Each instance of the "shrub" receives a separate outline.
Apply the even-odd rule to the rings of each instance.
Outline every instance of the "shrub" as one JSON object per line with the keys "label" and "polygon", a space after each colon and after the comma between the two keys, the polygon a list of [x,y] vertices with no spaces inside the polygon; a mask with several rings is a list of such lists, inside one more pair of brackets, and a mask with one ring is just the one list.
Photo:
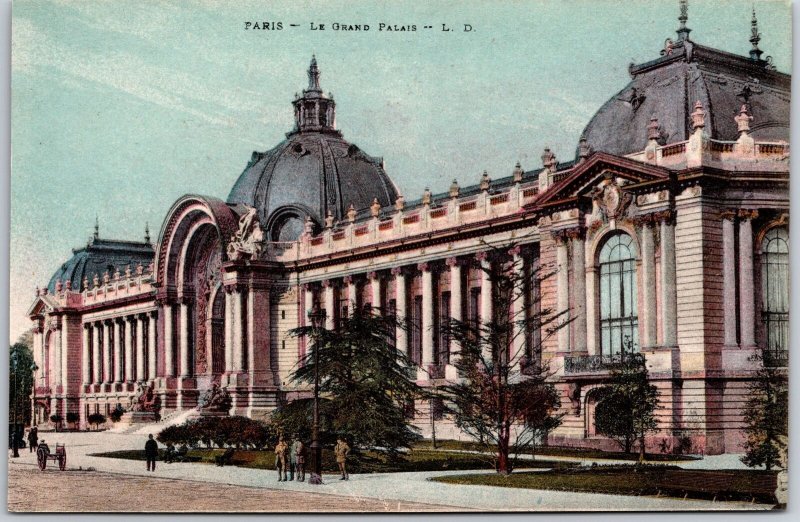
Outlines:
{"label": "shrub", "polygon": [[52,422],[55,426],[56,430],[58,430],[60,426],[60,424],[63,420],[62,416],[58,414],[54,414],[50,416],[51,423]]}
{"label": "shrub", "polygon": [[219,447],[232,446],[238,448],[246,448],[261,449],[276,442],[277,436],[272,426],[246,417],[238,416],[232,417],[208,417],[178,425],[165,427],[157,436],[157,440],[163,444],[186,445],[194,447],[201,443],[208,447],[215,446]]}
{"label": "shrub", "polygon": [[79,422],[80,418],[79,414],[76,412],[68,412],[66,416],[66,419],[67,423],[71,424],[75,424]]}
{"label": "shrub", "polygon": [[119,422],[122,416],[125,412],[124,408],[118,403],[115,408],[111,411],[109,415],[110,419],[113,423]]}
{"label": "shrub", "polygon": [[87,419],[89,423],[94,425],[96,429],[101,424],[106,423],[106,417],[99,413],[91,413]]}

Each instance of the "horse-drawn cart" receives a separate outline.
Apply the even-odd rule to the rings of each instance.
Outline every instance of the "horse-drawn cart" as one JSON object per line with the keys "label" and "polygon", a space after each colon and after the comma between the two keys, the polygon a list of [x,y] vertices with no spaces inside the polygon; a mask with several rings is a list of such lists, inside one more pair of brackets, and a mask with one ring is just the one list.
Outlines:
{"label": "horse-drawn cart", "polygon": [[37,461],[40,470],[45,470],[47,465],[47,460],[52,460],[58,462],[59,468],[62,472],[66,469],[66,450],[63,444],[56,443],[55,452],[51,454],[49,446],[43,442],[38,444],[37,453]]}

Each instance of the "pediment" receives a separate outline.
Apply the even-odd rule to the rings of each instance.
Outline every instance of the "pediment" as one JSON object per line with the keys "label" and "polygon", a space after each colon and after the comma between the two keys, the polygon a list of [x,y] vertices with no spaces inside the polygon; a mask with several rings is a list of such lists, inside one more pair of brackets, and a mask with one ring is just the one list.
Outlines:
{"label": "pediment", "polygon": [[598,189],[610,179],[621,179],[627,184],[635,184],[649,182],[665,182],[669,180],[670,173],[668,169],[605,153],[595,153],[583,162],[577,165],[567,172],[565,177],[553,185],[533,203],[533,207],[540,208],[556,205],[582,197],[596,197]]}
{"label": "pediment", "polygon": [[56,302],[52,302],[52,297],[48,295],[41,295],[36,297],[36,298],[29,308],[27,314],[29,317],[40,316],[44,315],[53,311],[56,306]]}

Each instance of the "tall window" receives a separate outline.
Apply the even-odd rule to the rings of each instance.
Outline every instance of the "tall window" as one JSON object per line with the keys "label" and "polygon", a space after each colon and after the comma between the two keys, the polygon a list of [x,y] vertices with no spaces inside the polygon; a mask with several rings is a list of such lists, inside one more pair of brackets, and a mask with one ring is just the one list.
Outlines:
{"label": "tall window", "polygon": [[599,259],[600,283],[600,309],[601,347],[603,355],[614,355],[624,350],[639,349],[638,333],[636,270],[631,236],[620,233],[610,237],[601,249]]}
{"label": "tall window", "polygon": [[761,250],[762,282],[762,296],[763,300],[762,317],[765,326],[766,348],[773,351],[782,351],[788,349],[788,322],[789,300],[788,275],[789,265],[788,242],[788,230],[784,227],[777,227],[769,230],[762,241]]}

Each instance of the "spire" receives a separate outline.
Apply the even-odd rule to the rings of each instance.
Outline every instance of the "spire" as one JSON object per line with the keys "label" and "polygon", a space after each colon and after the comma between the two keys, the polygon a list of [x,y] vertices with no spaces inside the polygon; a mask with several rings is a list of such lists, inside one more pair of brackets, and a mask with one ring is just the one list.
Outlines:
{"label": "spire", "polygon": [[145,233],[145,237],[144,237],[146,245],[151,243],[151,240],[149,228],[149,224],[150,223],[146,222]]}
{"label": "spire", "polygon": [[99,238],[99,218],[97,214],[96,213],[96,217],[93,236],[94,240],[98,240]]}
{"label": "spire", "polygon": [[756,16],[754,5],[752,10],[751,29],[751,36],[749,40],[753,47],[750,51],[750,57],[752,60],[759,61],[762,53],[764,52],[759,49],[758,45],[760,41],[760,34],[758,30],[758,24]]}
{"label": "spire", "polygon": [[680,14],[678,18],[680,25],[679,29],[677,31],[678,37],[680,41],[689,40],[689,34],[692,30],[685,26],[688,19],[688,0],[680,0]]}
{"label": "spire", "polygon": [[308,88],[303,91],[301,96],[296,96],[293,103],[294,107],[296,128],[293,132],[318,131],[336,132],[335,115],[335,103],[331,95],[326,96],[321,89],[319,81],[320,73],[315,56],[313,54],[308,71]]}
{"label": "spire", "polygon": [[320,74],[315,56],[312,53],[312,57],[308,71],[309,82],[308,91],[314,91],[321,92],[321,89],[319,81]]}

